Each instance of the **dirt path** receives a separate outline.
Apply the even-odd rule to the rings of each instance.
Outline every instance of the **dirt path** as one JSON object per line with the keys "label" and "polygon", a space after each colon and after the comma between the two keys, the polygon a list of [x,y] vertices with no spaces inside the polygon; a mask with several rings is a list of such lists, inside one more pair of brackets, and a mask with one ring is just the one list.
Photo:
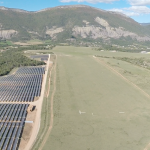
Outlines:
{"label": "dirt path", "polygon": [[[51,73],[50,71],[49,82],[47,92],[47,98],[48,98],[50,91],[50,85],[51,77]],[[53,66],[52,69],[50,70],[53,70]]]}
{"label": "dirt path", "polygon": [[[49,79],[49,81],[48,88],[46,92],[45,93],[46,98],[48,98],[49,97],[50,89],[51,73],[53,69],[53,66],[50,72]],[[46,118],[45,128],[44,129],[41,135],[40,134],[40,139],[44,139],[43,138],[47,131],[47,128],[46,127],[48,123],[48,119]],[[47,109],[46,107],[46,116],[48,117],[49,116],[48,113],[49,113],[48,110],[49,105],[47,104],[46,105]],[[37,142],[36,140],[36,145],[39,145],[41,141],[39,139]],[[48,103],[48,99],[45,101]]]}
{"label": "dirt path", "polygon": [[56,58],[54,69],[54,89],[51,96],[51,102],[50,115],[51,113],[50,119],[51,117],[50,121],[50,125],[46,134],[38,150],[42,150],[50,134],[53,127],[53,120],[54,116],[53,111],[53,101],[56,89],[56,69],[57,55]]}
{"label": "dirt path", "polygon": [[150,99],[150,95],[147,93],[142,89],[135,84],[129,80],[116,70],[114,68],[107,64],[103,61],[94,56],[93,57],[96,61],[100,63],[107,68],[120,77],[128,83],[138,90],[144,95],[148,98]]}
{"label": "dirt path", "polygon": [[40,128],[41,115],[42,105],[44,97],[45,90],[47,77],[48,73],[48,69],[50,64],[50,54],[49,56],[49,60],[46,67],[47,67],[45,72],[45,76],[42,84],[42,88],[41,95],[38,101],[34,102],[32,102],[29,104],[36,105],[37,112],[35,120],[34,125],[30,139],[25,148],[25,150],[30,150],[32,147],[35,141]]}
{"label": "dirt path", "polygon": [[143,149],[145,150],[149,150],[150,146],[150,142],[146,147],[146,148]]}

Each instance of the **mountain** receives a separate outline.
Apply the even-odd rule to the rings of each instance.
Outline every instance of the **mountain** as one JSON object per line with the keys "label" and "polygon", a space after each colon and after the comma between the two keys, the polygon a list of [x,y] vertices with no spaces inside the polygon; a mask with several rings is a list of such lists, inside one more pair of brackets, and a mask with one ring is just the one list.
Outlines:
{"label": "mountain", "polygon": [[144,26],[149,26],[150,24],[150,23],[139,23]]}
{"label": "mountain", "polygon": [[92,42],[93,41],[123,41],[132,41],[143,42],[150,41],[150,28],[143,26],[132,19],[120,13],[110,12],[111,11],[106,11],[88,6],[82,5],[75,5],[71,6],[62,6],[51,8],[44,9],[36,12],[30,12],[22,10],[17,9],[13,9],[2,7],[0,7],[0,39],[10,39],[14,41],[21,40],[26,40],[35,39],[35,38],[44,40],[45,39],[49,39],[57,41],[63,42],[67,40],[83,40]]}

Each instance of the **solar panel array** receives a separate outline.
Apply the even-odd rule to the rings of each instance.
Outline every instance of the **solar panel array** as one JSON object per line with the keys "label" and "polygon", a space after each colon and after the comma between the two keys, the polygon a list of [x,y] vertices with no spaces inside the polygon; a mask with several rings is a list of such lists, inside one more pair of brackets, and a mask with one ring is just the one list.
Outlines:
{"label": "solar panel array", "polygon": [[[22,67],[17,70],[15,74],[6,76],[0,77],[0,102],[31,102],[34,101],[35,97],[39,97],[41,93],[42,84],[43,76],[45,73],[45,66],[42,66],[38,67]],[[24,126],[27,114],[27,110],[29,106],[29,104],[16,104],[18,103],[12,104],[5,104],[7,103],[2,104],[0,103],[0,150],[17,150],[19,147],[20,139],[21,139]]]}
{"label": "solar panel array", "polygon": [[43,61],[48,61],[49,55],[31,55],[33,56],[29,56],[34,59],[35,58],[40,58],[42,62]]}
{"label": "solar panel array", "polygon": [[16,74],[12,75],[9,75],[5,77],[0,77],[0,101],[15,102],[33,102],[35,97],[39,97],[41,93],[41,89],[42,85],[43,75],[45,72],[45,67],[22,67],[17,70]]}
{"label": "solar panel array", "polygon": [[44,74],[45,72],[45,67],[22,67],[17,70],[16,74]]}
{"label": "solar panel array", "polygon": [[22,132],[24,127],[24,123],[26,119],[27,113],[27,109],[29,105],[27,104],[0,104],[0,149],[3,150],[14,150],[18,149],[20,139],[22,135]]}

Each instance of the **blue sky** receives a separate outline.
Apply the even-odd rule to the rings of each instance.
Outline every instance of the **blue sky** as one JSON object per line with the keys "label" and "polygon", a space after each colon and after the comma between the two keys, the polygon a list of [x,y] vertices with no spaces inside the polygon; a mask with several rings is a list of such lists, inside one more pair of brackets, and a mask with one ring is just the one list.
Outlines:
{"label": "blue sky", "polygon": [[3,6],[11,8],[17,8],[26,10],[31,11],[35,11],[50,7],[60,6],[61,5],[71,5],[82,4],[91,6],[106,10],[115,11],[123,13],[132,18],[138,22],[143,23],[150,23],[150,0],[0,0],[0,6]]}

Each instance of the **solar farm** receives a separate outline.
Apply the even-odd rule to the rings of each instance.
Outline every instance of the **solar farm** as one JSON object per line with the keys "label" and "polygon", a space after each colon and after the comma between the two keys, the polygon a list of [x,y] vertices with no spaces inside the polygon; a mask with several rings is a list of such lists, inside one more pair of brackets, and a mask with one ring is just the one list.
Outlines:
{"label": "solar farm", "polygon": [[29,57],[33,59],[40,58],[41,60],[42,61],[48,61],[49,55],[33,55]]}
{"label": "solar farm", "polygon": [[41,94],[41,92],[42,84],[45,72],[45,66],[36,66],[34,67],[20,67],[14,74],[1,77],[0,78],[0,150],[15,150],[19,149],[19,147],[25,124],[26,118],[28,114],[28,111],[30,107],[30,103],[35,101],[35,97],[37,101]]}
{"label": "solar farm", "polygon": [[22,133],[22,131],[24,127],[25,120],[26,120],[28,104],[0,104],[0,149],[5,150],[14,150],[18,149],[19,140],[20,140]]}
{"label": "solar farm", "polygon": [[45,67],[22,67],[17,70],[16,74],[12,75],[9,75],[5,77],[1,77],[0,80],[0,101],[15,102],[30,102],[34,101],[34,98],[40,96],[42,82],[43,78],[43,74],[45,73]]}

